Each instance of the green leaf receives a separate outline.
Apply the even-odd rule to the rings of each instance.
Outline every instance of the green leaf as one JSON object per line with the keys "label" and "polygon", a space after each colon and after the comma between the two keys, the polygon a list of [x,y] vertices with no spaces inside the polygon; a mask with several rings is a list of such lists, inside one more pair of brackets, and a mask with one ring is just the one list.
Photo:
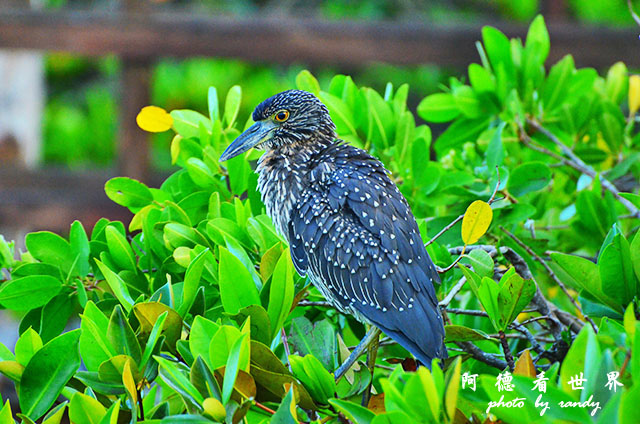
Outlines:
{"label": "green leaf", "polygon": [[613,237],[612,242],[605,247],[598,260],[598,268],[603,292],[608,294],[620,305],[627,305],[637,293],[636,278],[634,274],[633,265],[629,243],[621,233]]}
{"label": "green leaf", "polygon": [[320,94],[320,86],[316,78],[307,70],[302,70],[296,77],[296,87],[300,90],[308,91],[316,95]]}
{"label": "green leaf", "polygon": [[433,122],[438,123],[450,121],[454,119],[460,114],[460,110],[457,105],[453,95],[449,93],[436,93],[426,97],[418,104],[417,112],[419,116],[428,122]]}
{"label": "green leaf", "polygon": [[26,366],[35,353],[43,346],[42,340],[39,334],[31,328],[28,328],[20,337],[16,343],[15,348],[15,357],[17,362],[24,366]]}
{"label": "green leaf", "polygon": [[226,364],[224,375],[222,391],[222,402],[225,406],[229,401],[231,397],[240,366],[241,356],[243,345],[248,336],[244,334],[235,340],[229,352],[229,355]]}
{"label": "green leaf", "polygon": [[295,377],[302,382],[312,396],[315,401],[327,405],[329,399],[334,396],[336,389],[335,381],[331,374],[325,369],[318,359],[311,355],[307,355],[303,357],[292,355],[288,357],[292,371]]}
{"label": "green leaf", "polygon": [[14,424],[14,422],[11,411],[11,406],[8,399],[7,399],[4,405],[0,410],[0,423],[3,424]]}
{"label": "green leaf", "polygon": [[294,272],[289,250],[287,248],[283,253],[277,263],[273,272],[269,295],[269,302],[267,311],[270,319],[272,332],[271,336],[272,340],[280,330],[290,311],[293,302],[294,294],[293,272]]}
{"label": "green leaf", "polygon": [[90,268],[89,263],[90,247],[88,238],[83,226],[80,222],[76,220],[72,224],[70,228],[69,240],[71,252],[74,257],[76,262],[72,274],[78,273],[81,276],[86,276],[89,272]]}
{"label": "green leaf", "polygon": [[[66,401],[59,404],[53,408],[45,415],[43,419],[42,424],[60,424],[63,416],[66,410],[68,403]],[[111,424],[110,422],[106,424]]]}
{"label": "green leaf", "polygon": [[293,319],[290,333],[289,342],[293,347],[292,349],[303,355],[310,354],[318,359],[326,369],[335,369],[334,358],[336,350],[336,344],[335,329],[331,323],[327,320],[318,321],[313,324],[305,317],[299,317]]}
{"label": "green leaf", "polygon": [[286,395],[280,404],[276,412],[271,418],[270,423],[273,424],[297,424],[298,422],[296,412],[296,408],[295,399],[293,393],[293,386],[291,386]]}
{"label": "green leaf", "polygon": [[471,87],[466,85],[462,85],[453,89],[453,95],[456,106],[465,117],[473,119],[474,118],[478,118],[482,113],[481,103]]}
{"label": "green leaf", "polygon": [[634,237],[630,245],[630,255],[636,277],[639,282],[640,280],[640,231],[638,231]]}
{"label": "green leaf", "polygon": [[364,407],[356,403],[344,400],[334,398],[329,400],[329,403],[338,411],[344,414],[351,422],[362,424],[370,424],[373,419],[375,418],[376,414]]}
{"label": "green leaf", "polygon": [[542,100],[546,111],[552,111],[560,106],[566,97],[569,89],[569,83],[575,70],[573,58],[569,55],[568,55],[552,67],[542,89]]}
{"label": "green leaf", "polygon": [[502,314],[498,303],[498,299],[500,292],[500,286],[494,281],[486,277],[483,277],[478,290],[478,297],[482,305],[486,311],[496,331],[504,330],[507,324],[502,321]]}
{"label": "green leaf", "polygon": [[100,365],[103,361],[107,360],[112,356],[116,355],[116,351],[107,337],[107,331],[109,323],[108,319],[95,305],[91,300],[86,305],[83,313],[81,316],[81,334],[79,343],[81,355],[88,370],[97,372]]}
{"label": "green leaf", "polygon": [[113,260],[118,267],[135,272],[137,268],[137,263],[135,255],[125,236],[112,226],[107,226],[105,229],[105,233],[110,255]]}
{"label": "green leaf", "polygon": [[78,354],[78,342],[80,335],[80,330],[74,330],[56,337],[45,345],[34,355],[25,369],[20,382],[21,388],[19,395],[20,407],[24,414],[35,420],[44,415],[58,397],[62,390],[80,366],[80,358]]}
{"label": "green leaf", "polygon": [[514,272],[509,275],[505,273],[500,282],[500,291],[498,295],[498,305],[501,315],[502,322],[504,326],[511,324],[522,310],[527,306],[532,299],[536,291],[536,284],[531,280],[525,280]]}
{"label": "green leaf", "polygon": [[[589,392],[591,392],[590,388],[595,386],[596,380],[589,377],[595,377],[595,372],[600,367],[600,363],[602,356],[601,348],[591,327],[586,324],[573,342],[563,362],[560,372],[560,379],[562,387],[564,391],[571,394],[575,397],[580,397],[582,391]],[[582,372],[587,380],[584,386],[585,390],[575,392],[569,383],[571,378]]]}
{"label": "green leaf", "polygon": [[196,388],[204,398],[212,397],[220,401],[222,398],[219,386],[216,379],[203,358],[201,356],[197,356],[190,370],[190,381]]}
{"label": "green leaf", "polygon": [[204,269],[207,259],[212,259],[209,249],[205,249],[192,260],[186,272],[184,281],[181,306],[178,309],[179,315],[183,317],[188,313],[196,297],[197,292],[200,286],[202,273]]}
{"label": "green leaf", "polygon": [[614,104],[619,105],[628,93],[629,72],[626,66],[623,62],[617,62],[608,71],[605,82],[605,90],[608,97]]}
{"label": "green leaf", "polygon": [[355,128],[355,119],[351,110],[343,100],[333,94],[322,91],[318,96],[327,107],[330,113],[330,115],[336,126],[337,132],[343,136],[349,134],[356,134],[357,132]]}
{"label": "green leaf", "polygon": [[492,173],[496,166],[502,165],[504,157],[504,151],[502,143],[502,133],[505,126],[507,122],[501,122],[496,129],[490,141],[485,154],[487,166]]}
{"label": "green leaf", "polygon": [[42,306],[46,304],[60,292],[62,286],[60,280],[51,276],[45,275],[34,275],[14,279],[6,282],[0,286],[0,304],[6,308],[18,311],[34,309]]}
{"label": "green leaf", "polygon": [[144,369],[153,352],[162,332],[164,325],[165,321],[168,317],[169,311],[164,311],[159,315],[152,328],[143,352],[140,362],[140,368]]}
{"label": "green leaf", "polygon": [[[227,325],[222,325],[214,335],[210,341],[208,355],[210,359],[212,369],[217,369],[227,364],[230,353],[236,341],[242,337],[242,333],[237,328]],[[239,365],[241,370],[248,370],[250,361],[250,352],[248,346],[242,352]]]}
{"label": "green leaf", "polygon": [[526,39],[525,48],[534,54],[540,64],[544,64],[548,55],[550,48],[550,41],[549,34],[546,27],[544,19],[542,15],[538,15],[532,22],[529,28]]}
{"label": "green leaf", "polygon": [[70,245],[65,239],[54,233],[45,231],[26,234],[25,240],[25,244],[29,252],[34,258],[46,263],[59,267],[65,276],[71,270],[76,259],[72,251]]}
{"label": "green leaf", "polygon": [[107,267],[107,266],[97,259],[95,260],[100,270],[104,276],[109,286],[120,303],[128,313],[131,309],[134,302],[130,295],[126,285],[120,276]]}
{"label": "green leaf", "polygon": [[225,122],[228,128],[233,126],[238,115],[240,109],[242,94],[242,88],[237,85],[233,85],[229,90],[226,97],[225,104],[225,109],[223,118],[223,122]]}
{"label": "green leaf", "polygon": [[217,90],[215,86],[210,86],[208,90],[208,101],[209,117],[212,123],[219,119],[220,115],[218,99]]}
{"label": "green leaf", "polygon": [[461,118],[457,120],[446,129],[438,138],[435,143],[435,149],[439,158],[449,152],[449,150],[459,148],[466,142],[471,140],[475,140],[482,131],[486,130],[489,124],[489,119],[484,117],[476,119]]}
{"label": "green leaf", "polygon": [[109,180],[105,183],[105,193],[111,200],[120,205],[132,209],[138,209],[148,205],[153,201],[153,195],[147,186],[143,183],[134,179],[126,177],[116,177]]}
{"label": "green leaf", "polygon": [[186,370],[184,366],[178,362],[174,362],[159,356],[154,356],[154,359],[158,362],[160,369],[160,377],[186,401],[195,407],[199,408],[204,399],[202,396],[189,380],[186,374]]}
{"label": "green leaf", "polygon": [[260,303],[258,291],[249,272],[241,261],[220,245],[219,250],[219,281],[221,301],[225,311],[231,314],[236,314],[241,309],[247,306]]}
{"label": "green leaf", "polygon": [[494,270],[494,262],[490,255],[485,251],[481,249],[473,249],[469,254],[464,257],[473,268],[476,273],[481,277],[485,276],[488,277],[492,277]]}
{"label": "green leaf", "polygon": [[220,326],[214,322],[207,319],[201,316],[196,316],[192,324],[189,339],[189,348],[194,357],[201,356],[210,368],[213,368],[209,355],[209,347],[212,339],[217,332]]}
{"label": "green leaf", "polygon": [[489,336],[483,332],[467,327],[459,325],[445,325],[445,342],[464,341],[489,340]]}
{"label": "green leaf", "polygon": [[545,164],[541,162],[528,162],[518,166],[512,171],[507,184],[508,191],[514,196],[519,197],[531,192],[540,190],[547,186],[550,182],[552,177],[550,168]]}
{"label": "green leaf", "polygon": [[106,413],[106,410],[102,404],[92,397],[86,395],[79,392],[75,392],[72,397],[69,406],[69,418],[72,423],[93,424],[99,424]]}
{"label": "green leaf", "polygon": [[173,128],[177,133],[186,139],[191,138],[199,138],[200,134],[200,125],[202,124],[207,131],[211,133],[213,125],[209,119],[200,113],[190,110],[174,110],[169,113],[173,119]]}
{"label": "green leaf", "polygon": [[578,195],[576,201],[576,211],[580,221],[591,232],[600,237],[598,244],[606,235],[613,222],[610,213],[608,213],[607,207],[599,195],[591,191],[581,191]]}
{"label": "green leaf", "polygon": [[120,306],[121,305],[116,305],[110,319],[107,331],[107,336],[111,344],[115,349],[117,353],[127,355],[133,358],[136,363],[140,363],[141,357],[141,349],[139,343]]}
{"label": "green leaf", "polygon": [[213,172],[210,168],[205,162],[200,159],[195,157],[187,158],[186,167],[187,171],[189,175],[193,181],[196,185],[203,188],[208,189],[215,187],[216,183]]}

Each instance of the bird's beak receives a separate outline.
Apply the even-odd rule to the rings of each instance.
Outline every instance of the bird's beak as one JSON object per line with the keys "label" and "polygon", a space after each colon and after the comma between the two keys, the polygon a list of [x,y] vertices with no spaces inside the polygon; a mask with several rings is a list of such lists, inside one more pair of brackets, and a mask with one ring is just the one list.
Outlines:
{"label": "bird's beak", "polygon": [[264,120],[255,123],[233,141],[226,149],[220,157],[220,162],[225,161],[237,156],[262,143],[269,140],[273,137],[273,130],[277,127],[276,123],[270,120]]}

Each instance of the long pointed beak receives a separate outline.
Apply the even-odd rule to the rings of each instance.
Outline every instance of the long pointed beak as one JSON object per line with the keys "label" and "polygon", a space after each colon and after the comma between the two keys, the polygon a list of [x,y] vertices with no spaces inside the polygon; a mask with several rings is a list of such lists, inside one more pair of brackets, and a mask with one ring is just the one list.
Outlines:
{"label": "long pointed beak", "polygon": [[226,149],[220,157],[220,162],[228,160],[241,154],[262,143],[271,139],[273,135],[272,131],[276,128],[277,124],[269,120],[264,121],[259,121],[255,123],[233,141]]}

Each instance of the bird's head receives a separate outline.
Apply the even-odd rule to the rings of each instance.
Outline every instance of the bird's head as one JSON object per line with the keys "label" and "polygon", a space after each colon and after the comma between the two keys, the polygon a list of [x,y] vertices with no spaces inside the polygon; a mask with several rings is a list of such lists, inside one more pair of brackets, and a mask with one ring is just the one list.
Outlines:
{"label": "bird's head", "polygon": [[321,138],[332,141],[335,137],[335,125],[331,119],[327,108],[316,96],[308,92],[299,90],[288,90],[275,95],[267,99],[258,105],[254,111],[252,116],[255,123],[239,136],[233,143],[229,145],[220,158],[220,161],[225,161],[241,154],[252,148],[265,149],[271,149],[289,144],[306,142]]}

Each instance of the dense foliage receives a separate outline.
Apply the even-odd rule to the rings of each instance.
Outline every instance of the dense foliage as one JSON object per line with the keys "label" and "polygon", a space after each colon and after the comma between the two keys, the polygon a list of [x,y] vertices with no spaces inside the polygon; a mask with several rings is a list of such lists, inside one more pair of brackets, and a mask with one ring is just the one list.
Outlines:
{"label": "dense foliage", "polygon": [[[250,152],[221,165],[217,160],[224,149],[249,123],[237,122],[243,92],[237,85],[228,90],[222,108],[216,88],[208,90],[209,116],[189,110],[144,109],[138,119],[142,127],[156,131],[174,128],[170,157],[180,168],[157,189],[124,177],[106,182],[106,195],[135,214],[130,224],[100,220],[89,235],[76,221],[65,238],[49,232],[28,233],[25,252],[14,260],[13,244],[0,239],[0,264],[12,277],[0,283],[0,306],[24,313],[18,342],[13,349],[0,345],[0,372],[16,382],[22,422],[59,423],[65,413],[74,423],[157,422],[355,422],[360,423],[457,422],[488,418],[512,422],[638,422],[640,355],[631,355],[640,338],[636,304],[640,277],[639,144],[636,116],[640,103],[640,80],[618,62],[603,78],[594,69],[576,69],[570,55],[544,71],[550,42],[542,17],[535,18],[525,41],[510,40],[494,28],[484,27],[479,50],[482,64],[471,64],[466,80],[451,79],[446,91],[424,98],[416,113],[429,122],[452,122],[435,141],[428,125],[416,125],[414,114],[407,107],[408,85],[388,86],[383,94],[354,84],[350,77],[337,74],[323,90],[309,71],[298,74],[296,87],[316,93],[329,109],[342,139],[369,150],[383,161],[413,208],[431,257],[444,272],[437,290],[445,316],[449,359],[429,372],[424,366],[411,373],[407,351],[383,338],[374,372],[361,363],[336,383],[332,374],[366,330],[361,324],[327,306],[318,292],[294,271],[287,248],[264,212],[250,164],[261,152]],[[14,423],[8,402],[0,411],[0,423]],[[545,394],[534,390],[534,379],[545,378]],[[367,406],[359,405],[369,389],[375,392]],[[80,328],[65,332],[68,323]],[[469,377],[477,374],[472,390]]]}

